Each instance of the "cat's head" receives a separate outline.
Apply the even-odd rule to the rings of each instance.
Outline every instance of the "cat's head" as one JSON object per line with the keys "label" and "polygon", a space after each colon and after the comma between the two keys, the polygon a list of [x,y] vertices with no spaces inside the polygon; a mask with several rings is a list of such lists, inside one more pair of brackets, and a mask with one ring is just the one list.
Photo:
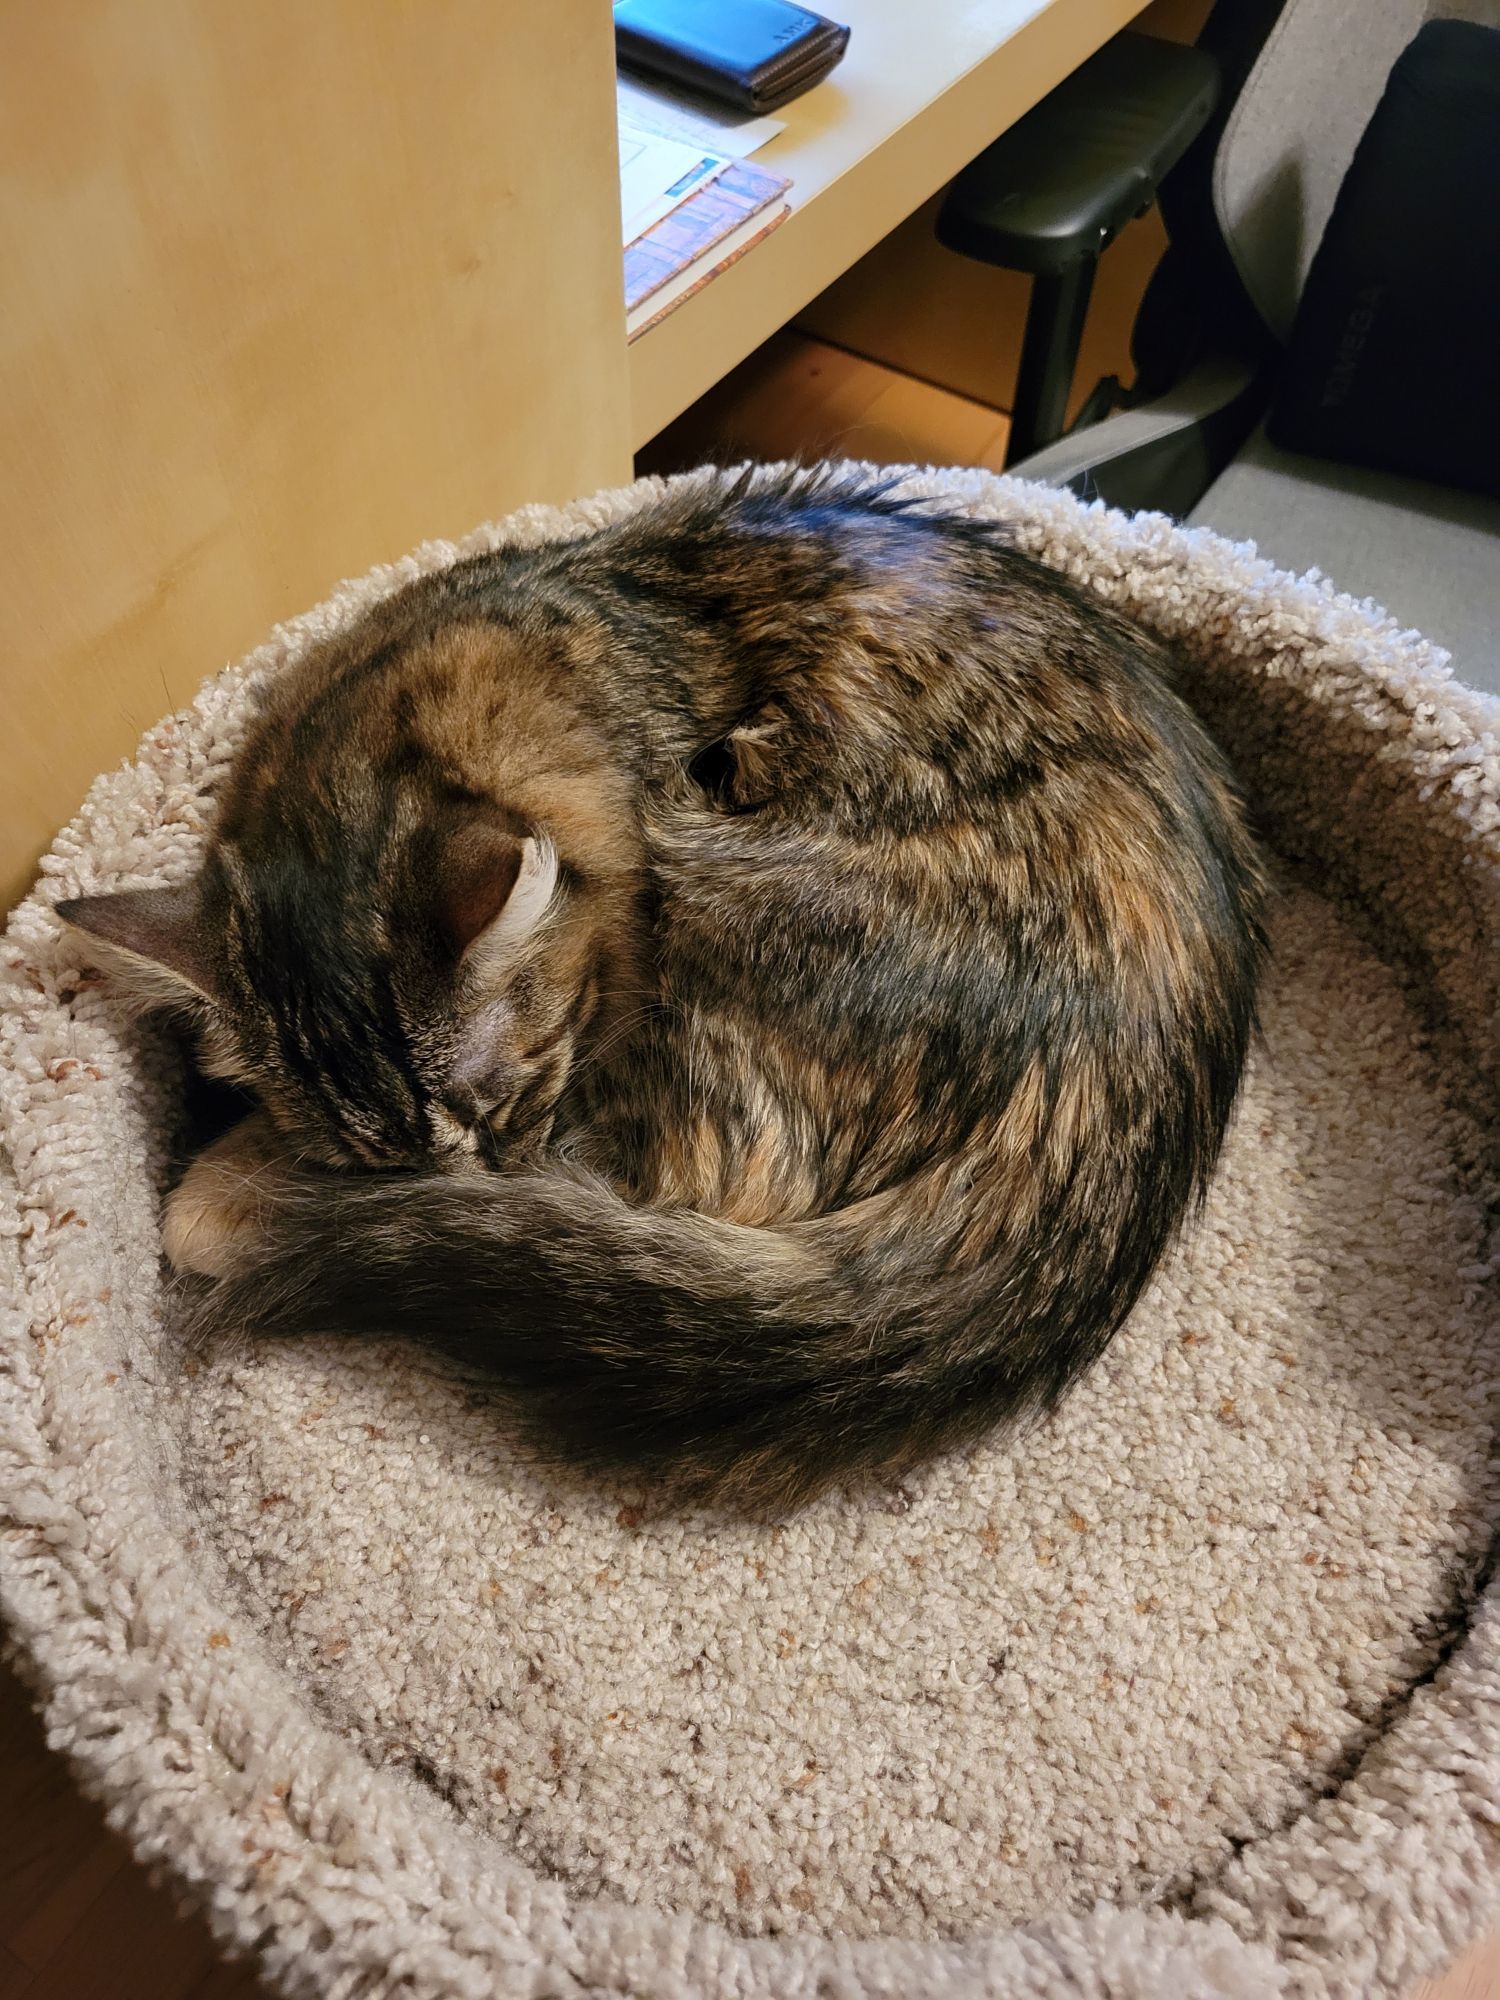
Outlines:
{"label": "cat's head", "polygon": [[552,832],[494,803],[468,798],[381,828],[381,838],[310,836],[308,823],[291,810],[250,839],[220,836],[197,877],[179,886],[64,901],[58,914],[93,940],[139,1004],[183,1009],[198,1028],[204,1068],[253,1091],[303,1158],[319,1165],[379,1168],[499,1161],[545,1141],[560,1094],[619,974],[621,901],[618,883],[601,888],[573,863]]}

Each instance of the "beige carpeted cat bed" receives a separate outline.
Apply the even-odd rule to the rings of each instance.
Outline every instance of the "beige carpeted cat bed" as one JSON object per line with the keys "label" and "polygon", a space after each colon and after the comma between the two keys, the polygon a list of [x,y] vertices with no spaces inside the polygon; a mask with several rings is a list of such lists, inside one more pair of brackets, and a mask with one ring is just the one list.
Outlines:
{"label": "beige carpeted cat bed", "polygon": [[917,474],[912,489],[1014,524],[1024,545],[1181,641],[1200,703],[1234,752],[1284,864],[1263,1036],[1213,1198],[1096,1374],[1033,1436],[937,1463],[901,1488],[836,1496],[776,1530],[657,1513],[646,1493],[549,1483],[470,1384],[401,1349],[314,1342],[187,1362],[160,1329],[157,1206],[178,1087],[166,1043],[124,1026],[49,910],[63,894],[158,882],[191,870],[254,684],[378,595],[469,550],[576,533],[639,504],[647,485],[508,522],[345,586],[149,736],[135,764],[101,779],[10,928],[3,1001],[4,1244],[0,1499],[5,1614],[58,1744],[134,1843],[201,1898],[226,1945],[259,1948],[279,1982],[302,1993],[821,2000],[976,1996],[1396,1995],[1500,1913],[1500,1599],[1483,1591],[1500,1498],[1492,1183],[1500,923],[1500,707],[1453,685],[1432,648],[1314,581],[1294,581],[1226,543],[976,472]]}

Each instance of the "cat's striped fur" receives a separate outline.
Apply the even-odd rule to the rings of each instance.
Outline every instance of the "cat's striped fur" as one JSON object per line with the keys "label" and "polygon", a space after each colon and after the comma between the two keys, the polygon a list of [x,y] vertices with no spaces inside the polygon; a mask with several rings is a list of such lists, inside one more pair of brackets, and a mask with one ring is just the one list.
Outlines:
{"label": "cat's striped fur", "polygon": [[410,586],[278,680],[236,764],[202,878],[189,890],[68,905],[71,919],[188,982],[211,1063],[260,1093],[290,1163],[214,1184],[249,1229],[196,1261],[229,1274],[207,1301],[215,1320],[273,1329],[407,1334],[488,1370],[572,1456],[608,1466],[643,1464],[728,1501],[791,1505],[850,1472],[889,1471],[1053,1399],[1118,1328],[1214,1164],[1241,1076],[1262,952],[1263,879],[1224,763],[1176,691],[1165,650],[1132,623],[1012,548],[997,528],[899,503],[856,473],[703,475],[582,541],[483,556]]}

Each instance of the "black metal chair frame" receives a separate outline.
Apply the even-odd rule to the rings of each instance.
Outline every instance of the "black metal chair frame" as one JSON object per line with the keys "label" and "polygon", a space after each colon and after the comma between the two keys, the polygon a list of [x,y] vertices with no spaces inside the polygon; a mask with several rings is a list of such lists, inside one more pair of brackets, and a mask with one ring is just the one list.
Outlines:
{"label": "black metal chair frame", "polygon": [[[1112,412],[1162,397],[1214,360],[1212,390],[1189,438],[1176,437],[1164,493],[1148,489],[1163,467],[1113,467],[1088,489],[1120,505],[1157,505],[1184,512],[1234,454],[1265,406],[1276,347],[1245,292],[1218,226],[1212,195],[1213,160],[1232,108],[1285,0],[1221,0],[1192,48],[1128,32],[1116,37],[966,168],[949,189],[936,228],[944,246],[981,261],[1031,274],[1032,288],[1014,399],[1007,463],[1014,466],[1060,437],[1094,424]],[[1131,337],[1137,380],[1127,393],[1113,377],[1095,385],[1070,427],[1064,422],[1098,259],[1125,223],[1157,201],[1170,245],[1150,283]]]}

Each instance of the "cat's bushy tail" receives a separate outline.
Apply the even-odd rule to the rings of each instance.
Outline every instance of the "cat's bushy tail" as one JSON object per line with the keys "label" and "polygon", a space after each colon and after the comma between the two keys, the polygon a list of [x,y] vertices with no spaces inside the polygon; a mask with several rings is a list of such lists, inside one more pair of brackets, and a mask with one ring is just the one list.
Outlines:
{"label": "cat's bushy tail", "polygon": [[[550,1173],[465,1179],[437,1175],[290,1179],[266,1201],[260,1247],[235,1275],[213,1287],[198,1307],[203,1329],[401,1335],[483,1373],[518,1406],[556,1457],[599,1470],[643,1470],[688,1496],[744,1507],[795,1507],[840,1477],[898,1474],[903,1467],[1050,1401],[1099,1353],[1133,1301],[1162,1246],[1161,1217],[1138,1243],[1122,1242],[1082,1210],[1099,1191],[1075,1186],[1040,1227],[966,1272],[916,1267],[889,1237],[851,1252],[848,1229],[831,1218],[778,1230],[733,1224],[690,1212],[632,1208],[599,1180]],[[1184,1188],[1165,1210],[1180,1213]]]}

